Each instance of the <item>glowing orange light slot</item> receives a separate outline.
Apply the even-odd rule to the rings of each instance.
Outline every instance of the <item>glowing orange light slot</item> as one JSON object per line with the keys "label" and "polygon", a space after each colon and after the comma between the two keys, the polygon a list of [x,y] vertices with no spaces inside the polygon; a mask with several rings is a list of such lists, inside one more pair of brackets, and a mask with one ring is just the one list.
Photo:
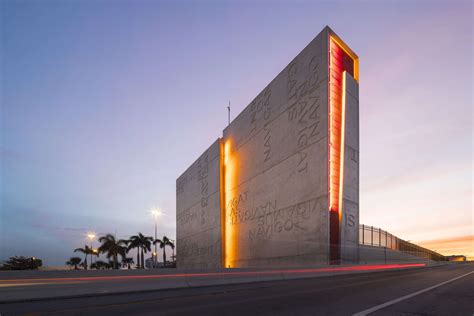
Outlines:
{"label": "glowing orange light slot", "polygon": [[335,263],[339,261],[340,257],[340,225],[342,218],[344,158],[345,109],[346,75],[348,72],[358,81],[358,61],[356,56],[336,37],[330,36],[329,39],[329,112],[329,200],[330,222],[330,261]]}
{"label": "glowing orange light slot", "polygon": [[234,224],[233,226],[232,205],[232,201],[234,197],[233,189],[235,188],[237,179],[236,180],[237,162],[236,157],[233,157],[231,149],[232,143],[230,139],[229,139],[224,142],[223,159],[224,163],[223,167],[224,179],[223,198],[224,204],[223,211],[224,213],[222,217],[224,218],[223,224],[224,228],[223,231],[224,247],[224,268],[232,268],[236,259],[237,247],[237,237]]}

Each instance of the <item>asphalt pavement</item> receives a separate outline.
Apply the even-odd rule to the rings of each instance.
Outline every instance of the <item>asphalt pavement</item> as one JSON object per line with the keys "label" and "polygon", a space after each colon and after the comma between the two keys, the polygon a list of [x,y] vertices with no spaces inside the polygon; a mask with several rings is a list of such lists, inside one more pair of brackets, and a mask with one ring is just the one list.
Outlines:
{"label": "asphalt pavement", "polygon": [[323,277],[200,287],[193,287],[162,290],[148,290],[137,292],[86,297],[36,300],[13,303],[0,303],[0,315],[7,315],[189,315],[368,315],[474,315],[474,263],[465,263],[399,270],[384,270],[354,274],[334,275],[327,275]]}

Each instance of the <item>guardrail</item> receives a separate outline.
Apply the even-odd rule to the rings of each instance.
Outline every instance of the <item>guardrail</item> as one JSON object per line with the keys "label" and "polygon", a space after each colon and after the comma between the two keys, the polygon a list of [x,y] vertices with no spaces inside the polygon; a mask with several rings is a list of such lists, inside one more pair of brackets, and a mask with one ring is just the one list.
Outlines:
{"label": "guardrail", "polygon": [[388,232],[376,227],[364,225],[359,225],[359,244],[380,247],[403,252],[422,258],[437,261],[447,261],[446,257],[436,252],[401,239]]}

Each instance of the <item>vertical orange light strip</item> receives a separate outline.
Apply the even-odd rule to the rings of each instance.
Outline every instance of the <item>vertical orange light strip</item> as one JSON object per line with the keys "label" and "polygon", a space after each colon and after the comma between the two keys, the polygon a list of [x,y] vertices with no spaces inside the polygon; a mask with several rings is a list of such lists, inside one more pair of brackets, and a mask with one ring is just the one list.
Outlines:
{"label": "vertical orange light strip", "polygon": [[338,263],[340,258],[339,239],[339,199],[340,145],[340,121],[341,116],[340,97],[340,92],[336,84],[339,80],[339,71],[342,67],[337,62],[339,61],[337,57],[338,47],[331,36],[329,39],[329,78],[328,82],[329,90],[329,190],[329,210],[330,214],[329,219],[329,259],[330,263]]}
{"label": "vertical orange light strip", "polygon": [[349,51],[342,42],[333,36],[329,36],[329,143],[329,189],[330,233],[330,262],[335,263],[340,262],[340,225],[342,218],[343,184],[344,162],[345,105],[346,75],[349,73],[354,76],[358,76],[358,61],[356,56]]}
{"label": "vertical orange light strip", "polygon": [[233,194],[231,193],[236,183],[236,162],[235,157],[232,157],[231,150],[232,143],[230,139],[227,139],[224,144],[224,214],[222,214],[224,218],[224,268],[233,268],[235,263],[236,257],[237,242],[235,228],[233,224],[232,211],[232,204]]}
{"label": "vertical orange light strip", "polygon": [[226,221],[225,220],[225,213],[226,215],[225,208],[225,162],[224,164],[225,155],[224,146],[225,148],[223,137],[220,140],[220,160],[219,158],[220,164],[220,206],[221,214],[220,218],[221,226],[221,267],[225,267],[225,252],[226,254],[225,245],[225,225]]}
{"label": "vertical orange light strip", "polygon": [[344,176],[344,163],[345,131],[346,99],[346,71],[343,71],[342,80],[342,110],[341,131],[341,135],[340,158],[340,170],[339,175],[340,173],[339,194],[339,223],[341,223],[342,219],[343,194]]}
{"label": "vertical orange light strip", "polygon": [[341,78],[342,62],[338,57],[340,49],[335,41],[330,36],[329,71],[330,75],[329,82],[329,138],[329,197],[329,207],[331,212],[339,212],[340,175],[341,155],[340,151],[341,147],[341,131],[342,111]]}

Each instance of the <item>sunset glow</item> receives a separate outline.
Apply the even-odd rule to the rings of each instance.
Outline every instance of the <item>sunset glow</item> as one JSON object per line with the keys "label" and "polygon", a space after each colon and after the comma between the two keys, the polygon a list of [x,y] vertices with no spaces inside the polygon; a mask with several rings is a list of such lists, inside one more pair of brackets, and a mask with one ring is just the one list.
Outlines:
{"label": "sunset glow", "polygon": [[[295,5],[288,1],[275,1],[269,6],[250,2],[219,2],[212,6],[178,1],[148,1],[143,6],[129,1],[4,1],[2,7],[3,46],[1,133],[1,171],[0,262],[13,255],[38,256],[45,266],[64,266],[73,249],[91,244],[86,232],[97,232],[92,245],[98,247],[98,237],[111,231],[120,239],[138,233],[154,236],[154,219],[148,210],[157,204],[166,212],[157,221],[157,232],[176,240],[176,179],[221,133],[228,123],[227,105],[231,104],[230,121],[234,120],[317,33],[328,24],[360,56],[346,72],[348,89],[352,89],[351,76],[359,82],[359,223],[383,228],[399,237],[446,254],[464,254],[473,259],[473,152],[472,1],[386,1],[382,4],[371,1],[333,2],[306,1]],[[342,128],[342,108],[337,121],[336,101],[342,103],[342,69],[339,86],[329,73],[321,71],[318,80],[331,80],[331,87],[319,86],[324,91],[320,131],[331,140],[323,147],[331,166],[324,164],[329,194],[324,210],[335,215],[337,230],[344,211],[342,185],[342,155]],[[229,158],[240,139],[223,139],[222,152],[226,146],[227,171],[221,175],[222,196],[221,212],[226,212],[233,192],[232,168],[252,158],[241,153],[237,161]],[[332,33],[327,44],[318,46],[322,66],[327,67],[326,53],[336,68],[338,56],[352,53]],[[225,250],[231,243],[232,230],[225,215],[222,221],[222,262],[230,263],[239,247]],[[274,103],[271,117],[283,114],[285,104]],[[278,86],[282,93],[272,92],[275,99],[286,94],[287,82],[283,81]],[[271,164],[276,163],[280,154],[274,145]],[[182,253],[184,244],[176,243],[175,255]],[[299,68],[298,84],[308,65]],[[329,120],[325,117],[332,106],[334,119]]]}

